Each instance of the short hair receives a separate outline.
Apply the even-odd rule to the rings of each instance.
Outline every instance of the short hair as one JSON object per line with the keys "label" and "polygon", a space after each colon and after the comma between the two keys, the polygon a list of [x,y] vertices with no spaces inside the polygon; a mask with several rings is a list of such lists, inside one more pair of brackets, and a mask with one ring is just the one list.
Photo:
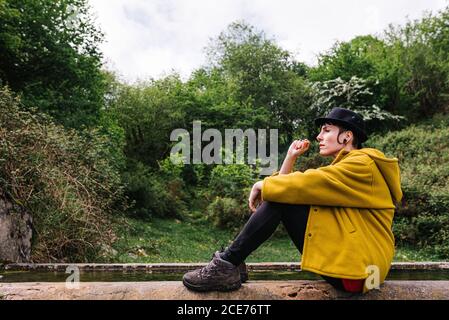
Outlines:
{"label": "short hair", "polygon": [[339,138],[340,134],[346,131],[351,131],[353,134],[352,146],[356,148],[356,149],[360,149],[363,148],[361,141],[360,143],[360,138],[357,133],[353,130],[339,123],[334,122],[330,121],[327,121],[323,123],[323,125],[326,124],[337,126],[339,128],[339,132],[337,138],[337,142],[340,143],[339,140]]}

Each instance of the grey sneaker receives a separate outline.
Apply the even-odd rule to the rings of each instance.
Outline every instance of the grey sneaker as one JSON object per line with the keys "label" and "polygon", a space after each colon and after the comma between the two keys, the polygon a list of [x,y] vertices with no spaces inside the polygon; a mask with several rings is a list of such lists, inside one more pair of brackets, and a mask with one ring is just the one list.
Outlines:
{"label": "grey sneaker", "polygon": [[183,284],[188,288],[195,291],[229,291],[238,289],[241,285],[240,274],[238,267],[236,267],[231,263],[222,259],[217,251],[208,265],[202,268],[186,273],[183,277]]}

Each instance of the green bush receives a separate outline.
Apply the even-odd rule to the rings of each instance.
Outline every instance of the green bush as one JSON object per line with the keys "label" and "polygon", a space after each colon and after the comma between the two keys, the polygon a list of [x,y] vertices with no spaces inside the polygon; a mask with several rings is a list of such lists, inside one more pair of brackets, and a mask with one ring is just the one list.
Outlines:
{"label": "green bush", "polygon": [[207,209],[208,215],[209,220],[217,227],[227,229],[233,229],[237,228],[242,227],[244,223],[250,215],[250,210],[244,205],[239,201],[233,198],[226,198],[216,197],[214,201],[209,205]]}
{"label": "green bush", "polygon": [[231,164],[227,165],[218,165],[212,170],[209,183],[208,198],[214,201],[207,207],[208,217],[217,227],[224,228],[237,228],[242,226],[247,219],[250,213],[247,200],[252,186],[256,181],[256,170],[247,165],[239,164]]}
{"label": "green bush", "polygon": [[20,111],[20,102],[7,88],[0,88],[0,193],[23,207],[32,214],[34,223],[32,259],[39,262],[58,261],[82,262],[96,259],[101,251],[115,240],[113,222],[126,207],[127,200],[124,196],[124,188],[110,152],[110,140],[96,130],[84,131],[80,133],[73,130],[69,131],[52,123],[49,117],[42,114]]}
{"label": "green bush", "polygon": [[[398,157],[401,170],[401,182],[404,195],[403,200],[403,205],[397,209],[393,227],[394,232],[398,243],[415,245],[430,250],[444,258],[449,258],[449,165],[449,144],[449,128],[445,125],[446,121],[439,121],[433,126],[429,125],[411,126],[401,131],[393,132],[381,137],[377,136],[370,139],[367,144],[383,151],[388,155]],[[441,119],[441,115],[437,117]]]}
{"label": "green bush", "polygon": [[212,194],[222,197],[228,197],[238,199],[240,199],[247,196],[242,189],[253,187],[252,186],[255,182],[255,172],[250,166],[242,164],[230,164],[228,165],[218,165],[212,170],[209,185]]}
{"label": "green bush", "polygon": [[148,219],[153,216],[164,217],[173,217],[182,218],[186,211],[184,184],[181,178],[171,175],[170,176],[164,175],[164,169],[160,172],[156,173],[151,171],[149,167],[138,161],[129,159],[128,168],[123,174],[123,179],[126,185],[126,194],[132,201],[132,205],[128,211],[129,215],[137,218]]}

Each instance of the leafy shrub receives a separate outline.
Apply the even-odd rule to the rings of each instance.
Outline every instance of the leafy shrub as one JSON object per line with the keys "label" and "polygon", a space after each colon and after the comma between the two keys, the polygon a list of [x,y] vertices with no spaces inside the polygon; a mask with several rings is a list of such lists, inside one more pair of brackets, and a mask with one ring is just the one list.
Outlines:
{"label": "leafy shrub", "polygon": [[402,207],[397,210],[393,226],[393,230],[399,243],[405,243],[428,249],[438,254],[443,258],[449,258],[449,243],[448,239],[449,229],[449,165],[449,144],[449,130],[442,120],[438,126],[422,125],[418,126],[414,125],[400,131],[390,133],[382,137],[378,136],[369,139],[368,144],[383,151],[388,155],[398,157],[401,170],[401,182],[404,195]]}
{"label": "leafy shrub", "polygon": [[374,103],[375,98],[367,80],[354,76],[347,81],[340,78],[321,82],[314,82],[311,86],[314,92],[314,100],[310,108],[315,111],[317,115],[323,115],[328,113],[332,108],[336,106],[352,110],[360,114],[366,122],[368,132],[372,132],[378,130],[386,125],[396,125],[399,121],[404,119],[404,117],[393,114],[383,109]]}
{"label": "leafy shrub", "polygon": [[34,222],[32,257],[33,261],[88,261],[97,257],[102,248],[109,246],[115,239],[113,222],[126,207],[126,200],[120,176],[110,156],[110,140],[96,130],[86,131],[79,133],[73,130],[69,131],[52,123],[49,117],[38,113],[20,111],[20,101],[6,88],[1,88],[0,96],[0,192],[22,206],[32,214]]}
{"label": "leafy shrub", "polygon": [[226,198],[216,197],[214,201],[209,205],[207,210],[209,219],[215,226],[221,228],[232,229],[237,228],[242,226],[244,221],[248,218],[250,214],[248,209],[242,203],[235,199],[231,198]]}
{"label": "leafy shrub", "polygon": [[186,210],[184,186],[182,179],[173,175],[164,175],[165,169],[157,173],[153,172],[145,165],[138,161],[129,159],[128,169],[123,174],[123,179],[126,185],[126,194],[133,202],[131,207],[128,211],[129,215],[139,218],[149,219],[151,216],[166,217],[174,217],[181,218]]}
{"label": "leafy shrub", "polygon": [[209,197],[214,201],[208,206],[207,210],[209,219],[218,227],[225,228],[236,228],[241,227],[248,217],[250,213],[247,200],[252,186],[255,182],[256,170],[247,165],[237,164],[231,164],[227,165],[218,165],[212,171],[209,183]]}
{"label": "leafy shrub", "polygon": [[243,196],[247,196],[242,189],[253,187],[252,186],[255,181],[255,173],[250,166],[241,164],[230,164],[228,165],[217,165],[212,171],[209,183],[209,188],[214,195],[222,197],[228,197],[237,199],[241,199]]}

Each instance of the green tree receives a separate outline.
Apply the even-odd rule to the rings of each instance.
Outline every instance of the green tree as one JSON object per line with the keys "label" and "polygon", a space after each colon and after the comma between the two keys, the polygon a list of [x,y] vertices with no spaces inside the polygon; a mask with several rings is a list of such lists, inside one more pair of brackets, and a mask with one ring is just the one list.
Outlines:
{"label": "green tree", "polygon": [[366,122],[368,132],[373,132],[387,130],[393,125],[397,125],[399,121],[404,120],[403,116],[394,115],[387,111],[383,110],[375,104],[375,100],[366,80],[354,76],[348,81],[338,78],[334,80],[313,83],[312,87],[314,91],[314,101],[311,107],[312,113],[315,117],[327,114],[334,106],[350,109],[360,114]]}
{"label": "green tree", "polygon": [[68,127],[80,128],[84,125],[91,126],[97,123],[100,109],[103,104],[105,86],[104,77],[100,70],[102,56],[98,47],[104,36],[94,24],[87,0],[0,0],[0,82],[9,86],[13,90],[22,95],[22,104],[28,107],[36,107],[40,110],[50,114],[59,122]]}
{"label": "green tree", "polygon": [[338,78],[348,81],[354,76],[361,78],[368,79],[375,76],[377,72],[376,65],[376,60],[386,56],[386,47],[383,41],[371,35],[356,37],[348,42],[337,42],[325,53],[319,55],[318,66],[310,70],[310,79],[313,81],[326,81]]}
{"label": "green tree", "polygon": [[310,80],[323,82],[340,78],[345,81],[349,81],[353,76],[366,80],[367,87],[372,93],[372,101],[381,109],[397,115],[405,116],[407,120],[404,125],[416,122],[430,117],[437,112],[444,112],[447,108],[449,93],[449,65],[448,61],[449,43],[449,6],[435,14],[427,14],[421,19],[407,22],[404,26],[398,26],[390,25],[381,37],[375,37],[370,35],[357,37],[348,42],[338,42],[327,52],[321,55],[318,66],[309,70]]}
{"label": "green tree", "polygon": [[234,22],[212,42],[208,49],[208,55],[210,63],[210,68],[217,71],[232,90],[231,94],[235,103],[245,110],[248,117],[248,125],[258,128],[278,128],[283,135],[281,144],[291,142],[302,118],[302,114],[307,111],[307,106],[310,100],[310,96],[304,79],[309,69],[305,65],[294,60],[289,53],[278,46],[274,39],[270,39],[262,32],[244,22]]}
{"label": "green tree", "polygon": [[108,107],[105,112],[109,118],[115,119],[120,127],[124,129],[126,142],[124,148],[126,156],[154,168],[158,167],[157,161],[164,158],[169,154],[171,145],[170,134],[174,128],[187,128],[185,106],[190,103],[189,94],[184,85],[176,74],[159,80],[144,82],[134,85],[120,85],[109,99]]}
{"label": "green tree", "polygon": [[371,93],[365,96],[364,104],[375,105],[381,109],[395,114],[400,112],[400,104],[408,103],[400,93],[400,85],[398,80],[400,76],[400,64],[389,46],[381,39],[370,35],[357,37],[347,42],[338,42],[327,52],[319,56],[319,63],[317,67],[310,70],[310,80],[314,82],[319,82],[324,83],[338,79],[345,82],[350,82],[353,77],[365,80],[363,86]]}
{"label": "green tree", "polygon": [[449,55],[449,6],[435,14],[429,13],[420,20],[410,21],[404,26],[390,26],[386,32],[385,37],[390,49],[390,57],[398,62],[398,77],[399,93],[402,100],[399,106],[400,112],[408,116],[411,122],[419,121],[430,117],[434,114],[445,110],[449,99]]}
{"label": "green tree", "polygon": [[84,130],[82,136],[77,130],[68,130],[59,125],[55,125],[49,116],[41,113],[20,110],[20,100],[13,95],[9,89],[0,87],[0,169],[0,194],[7,197],[27,210],[33,216],[33,237],[32,260],[38,262],[58,261],[63,262],[83,262],[99,260],[103,249],[115,241],[115,227],[122,214],[128,208],[128,203],[114,157],[110,155],[110,138],[103,135],[96,129]]}

